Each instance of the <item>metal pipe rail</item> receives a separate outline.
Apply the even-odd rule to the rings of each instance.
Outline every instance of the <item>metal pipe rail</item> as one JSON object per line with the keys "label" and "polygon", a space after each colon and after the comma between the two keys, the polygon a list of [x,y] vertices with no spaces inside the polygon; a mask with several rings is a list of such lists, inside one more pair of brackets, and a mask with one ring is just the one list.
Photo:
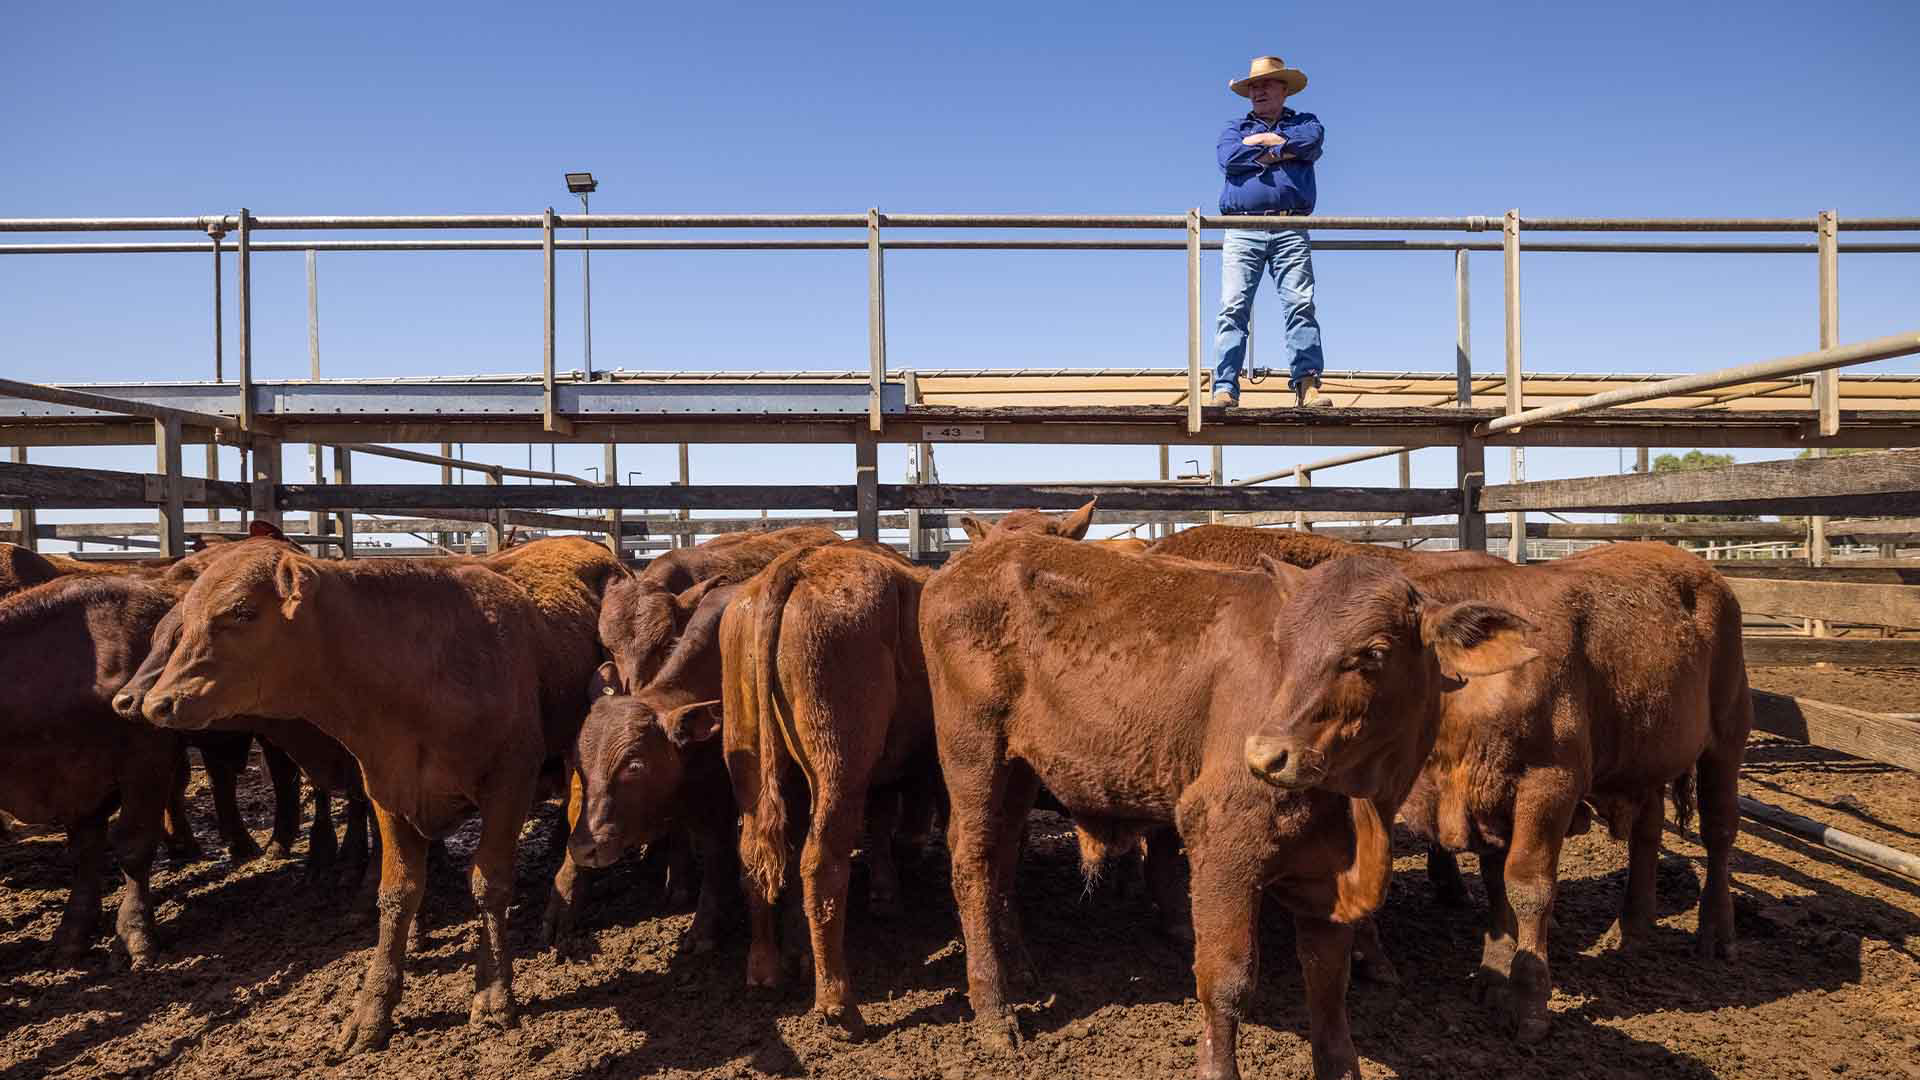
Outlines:
{"label": "metal pipe rail", "polygon": [[179,409],[105,395],[0,378],[0,396],[7,396],[160,421],[203,426],[227,432],[240,431],[239,421],[229,416]]}
{"label": "metal pipe rail", "polygon": [[1474,436],[1485,436],[1531,424],[1676,394],[1726,387],[1756,380],[1808,373],[1920,353],[1920,331],[1911,331],[1852,344],[1714,371],[1605,391],[1583,398],[1500,417],[1474,427]]}
{"label": "metal pipe rail", "polygon": [[1409,447],[1390,447],[1354,452],[1258,475],[1235,481],[1233,486],[1248,486],[1260,484],[1301,473],[1311,473],[1319,470],[1389,457],[1413,449]]}
{"label": "metal pipe rail", "polygon": [[457,468],[474,471],[498,477],[506,476],[561,481],[583,486],[598,486],[594,481],[570,474],[478,462],[428,453],[364,443],[341,443],[337,447],[355,453]]}

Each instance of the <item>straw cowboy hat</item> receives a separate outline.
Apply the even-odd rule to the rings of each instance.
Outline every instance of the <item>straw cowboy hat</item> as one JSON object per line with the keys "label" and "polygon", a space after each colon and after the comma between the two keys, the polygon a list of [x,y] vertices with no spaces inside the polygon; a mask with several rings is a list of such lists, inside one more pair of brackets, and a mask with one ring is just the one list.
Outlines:
{"label": "straw cowboy hat", "polygon": [[1299,93],[1307,86],[1308,79],[1305,73],[1296,69],[1288,68],[1283,60],[1276,56],[1256,57],[1251,63],[1249,74],[1244,78],[1230,82],[1229,87],[1235,94],[1244,97],[1250,96],[1250,88],[1253,83],[1267,79],[1278,79],[1285,84],[1290,94]]}

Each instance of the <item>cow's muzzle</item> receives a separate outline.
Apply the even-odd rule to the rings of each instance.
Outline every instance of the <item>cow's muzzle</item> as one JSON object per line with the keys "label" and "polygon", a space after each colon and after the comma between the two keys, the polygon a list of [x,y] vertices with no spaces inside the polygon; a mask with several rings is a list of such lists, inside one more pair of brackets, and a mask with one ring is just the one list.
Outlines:
{"label": "cow's muzzle", "polygon": [[203,730],[210,724],[210,719],[204,716],[193,716],[189,710],[183,709],[183,699],[178,694],[157,695],[149,694],[142,706],[142,714],[148,722],[158,727],[176,730]]}
{"label": "cow's muzzle", "polygon": [[139,722],[143,717],[144,695],[123,689],[112,698],[112,706],[117,714],[128,721]]}
{"label": "cow's muzzle", "polygon": [[1293,740],[1271,736],[1253,735],[1247,738],[1245,748],[1247,765],[1255,778],[1274,786],[1289,790],[1301,790],[1315,786],[1325,779],[1327,772],[1326,757],[1319,751]]}
{"label": "cow's muzzle", "polygon": [[607,828],[593,831],[586,836],[570,841],[568,848],[572,861],[578,866],[593,869],[605,868],[619,861],[627,847],[618,828]]}

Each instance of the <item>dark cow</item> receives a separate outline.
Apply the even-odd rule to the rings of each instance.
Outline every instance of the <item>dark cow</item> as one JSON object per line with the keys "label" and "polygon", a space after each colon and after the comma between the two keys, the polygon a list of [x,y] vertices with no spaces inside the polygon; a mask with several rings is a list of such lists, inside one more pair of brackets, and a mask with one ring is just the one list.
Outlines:
{"label": "dark cow", "polygon": [[336,1045],[342,1055],[383,1046],[390,1035],[410,927],[424,891],[428,837],[445,832],[477,808],[482,831],[472,859],[471,884],[480,915],[471,1024],[515,1025],[511,951],[505,926],[519,832],[528,814],[545,750],[538,661],[543,618],[523,587],[477,563],[422,560],[321,561],[266,545],[249,545],[211,565],[182,600],[182,637],[143,704],[144,716],[158,726],[197,731],[226,716],[300,717],[343,744],[359,762],[381,832],[383,852],[379,902],[380,939]]}
{"label": "dark cow", "polygon": [[625,575],[609,584],[601,608],[598,626],[600,637],[619,673],[618,692],[625,693],[645,685],[658,672],[701,595],[687,591],[702,583],[729,584],[745,581],[778,556],[794,548],[839,543],[842,537],[832,530],[813,527],[796,527],[769,531],[726,534],[692,548],[672,550],[653,560],[642,573]]}
{"label": "dark cow", "polygon": [[23,822],[64,825],[75,866],[74,886],[53,942],[55,960],[71,963],[90,946],[99,909],[101,862],[109,840],[108,819],[118,804],[120,818],[111,838],[125,886],[116,923],[116,940],[134,966],[144,966],[155,950],[148,881],[181,740],[174,734],[120,719],[111,708],[111,697],[146,654],[153,627],[174,603],[171,592],[119,574],[62,577],[0,600],[0,760],[0,806]]}
{"label": "dark cow", "polygon": [[[1751,723],[1737,598],[1705,561],[1662,543],[1622,543],[1598,547],[1557,562],[1517,567],[1483,553],[1399,553],[1422,592],[1443,600],[1485,599],[1508,604],[1542,628],[1535,641],[1546,660],[1477,684],[1472,693],[1448,695],[1437,747],[1401,814],[1411,827],[1440,846],[1429,866],[1442,893],[1460,888],[1450,851],[1479,851],[1491,908],[1478,992],[1506,1013],[1521,1039],[1537,1039],[1548,1030],[1547,934],[1561,841],[1587,827],[1590,803],[1598,807],[1614,836],[1629,840],[1629,882],[1616,932],[1622,947],[1633,947],[1651,933],[1665,788],[1684,822],[1697,789],[1709,873],[1700,897],[1700,955],[1734,954],[1728,862],[1737,831],[1737,777]],[[1265,530],[1210,526],[1184,531],[1155,548],[1242,567],[1264,554],[1307,566],[1348,549],[1378,550],[1296,533],[1276,539]]]}
{"label": "dark cow", "polygon": [[[932,769],[932,721],[925,665],[917,628],[920,593],[928,574],[893,555],[839,545],[789,552],[743,586],[724,617],[721,633],[725,688],[724,753],[741,814],[740,845],[753,931],[746,978],[750,986],[776,986],[780,968],[774,912],[787,878],[791,826],[806,824],[799,874],[814,963],[816,1012],[855,1034],[865,1029],[850,983],[844,950],[850,858],[867,822],[870,792],[927,779]],[[899,883],[890,852],[899,799],[876,798],[870,844],[875,910],[897,906]],[[799,815],[786,807],[790,789],[806,800]]]}
{"label": "dark cow", "polygon": [[939,754],[951,801],[949,837],[976,1029],[989,1045],[1006,1049],[1019,1038],[1005,991],[1008,958],[1028,966],[1013,893],[1020,829],[1040,783],[1080,822],[1107,836],[1169,823],[1177,828],[1190,857],[1196,984],[1203,1015],[1197,1072],[1204,1077],[1237,1077],[1236,1030],[1256,985],[1258,901],[1267,886],[1293,911],[1306,988],[1316,1077],[1359,1076],[1344,1004],[1354,922],[1379,906],[1391,870],[1389,823],[1432,746],[1444,697],[1530,659],[1526,620],[1497,604],[1428,602],[1398,568],[1382,560],[1345,558],[1309,572],[1274,562],[1260,572],[1235,571],[1170,557],[1129,555],[1045,537],[1008,536],[954,559],[924,589],[920,626],[928,663]]}
{"label": "dark cow", "polygon": [[722,898],[738,886],[732,851],[735,811],[716,734],[722,677],[719,632],[722,614],[738,586],[695,586],[701,595],[665,663],[647,684],[630,695],[621,693],[612,663],[602,664],[598,695],[577,736],[569,762],[583,797],[547,911],[546,936],[551,944],[568,933],[577,908],[578,879],[572,867],[608,867],[635,846],[655,844],[677,830],[690,830],[701,856],[703,875],[695,918],[686,939],[694,952],[705,952],[715,947]]}

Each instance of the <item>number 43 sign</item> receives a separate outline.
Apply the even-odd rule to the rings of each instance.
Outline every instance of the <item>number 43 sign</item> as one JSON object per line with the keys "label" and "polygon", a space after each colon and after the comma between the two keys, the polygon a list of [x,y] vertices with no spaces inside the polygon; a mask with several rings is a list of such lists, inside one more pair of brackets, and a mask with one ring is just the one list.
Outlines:
{"label": "number 43 sign", "polygon": [[950,424],[948,425],[922,425],[921,441],[927,442],[946,441],[985,441],[985,425],[962,425]]}

